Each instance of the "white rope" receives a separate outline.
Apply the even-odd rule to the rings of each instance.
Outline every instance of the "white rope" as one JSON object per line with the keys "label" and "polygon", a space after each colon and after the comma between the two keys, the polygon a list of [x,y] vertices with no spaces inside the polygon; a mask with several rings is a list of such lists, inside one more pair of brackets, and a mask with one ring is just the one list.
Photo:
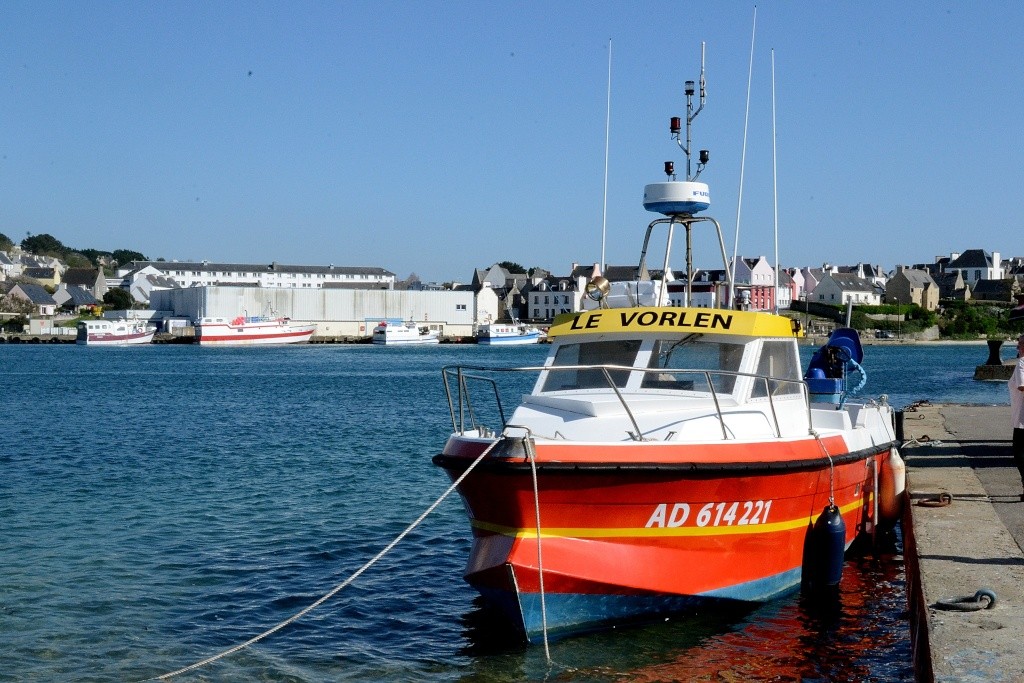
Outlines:
{"label": "white rope", "polygon": [[539,491],[536,467],[536,457],[531,437],[527,434],[524,438],[524,447],[530,460],[535,507],[535,511],[537,538],[537,552],[539,587],[541,607],[542,632],[545,655],[549,665],[552,663],[549,648],[544,585],[541,534],[541,525],[539,499]]}
{"label": "white rope", "polygon": [[344,581],[310,605],[273,627],[242,643],[203,660],[172,672],[166,673],[150,680],[166,680],[184,673],[197,669],[243,649],[267,637],[304,616],[328,600],[352,582],[389,552],[431,513],[451,494],[466,477],[500,441],[500,438],[488,446],[451,485],[443,494],[381,551]]}
{"label": "white rope", "polygon": [[834,462],[832,457],[829,453],[817,431],[811,428],[810,432],[816,439],[822,451],[828,459],[830,464],[830,491],[829,502],[830,506],[834,506]]}

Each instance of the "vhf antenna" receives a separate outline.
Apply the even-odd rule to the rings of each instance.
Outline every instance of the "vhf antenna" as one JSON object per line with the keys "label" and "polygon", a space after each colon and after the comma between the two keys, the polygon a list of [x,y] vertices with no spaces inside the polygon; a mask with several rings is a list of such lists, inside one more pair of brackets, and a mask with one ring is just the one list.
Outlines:
{"label": "vhf antenna", "polygon": [[[700,150],[696,173],[691,176],[691,128],[693,120],[697,117],[704,107],[706,98],[705,69],[705,43],[702,41],[701,54],[701,68],[699,86],[699,105],[694,111],[693,98],[695,94],[695,83],[691,80],[685,81],[685,91],[687,106],[685,146],[680,136],[682,126],[680,117],[672,117],[670,121],[670,131],[672,136],[686,156],[686,181],[693,181],[697,179],[709,160],[709,150]],[[666,162],[666,173],[674,178],[674,174],[669,162]]]}

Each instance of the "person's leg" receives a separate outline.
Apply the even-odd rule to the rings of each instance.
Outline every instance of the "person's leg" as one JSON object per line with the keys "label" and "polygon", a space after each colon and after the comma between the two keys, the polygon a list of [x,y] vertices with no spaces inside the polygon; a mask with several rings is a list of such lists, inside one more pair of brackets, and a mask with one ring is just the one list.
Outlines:
{"label": "person's leg", "polygon": [[[1013,433],[1012,450],[1015,463],[1021,475],[1022,483],[1022,487],[1024,487],[1024,429],[1014,428]],[[1024,493],[1021,493],[1021,500],[1024,501]]]}

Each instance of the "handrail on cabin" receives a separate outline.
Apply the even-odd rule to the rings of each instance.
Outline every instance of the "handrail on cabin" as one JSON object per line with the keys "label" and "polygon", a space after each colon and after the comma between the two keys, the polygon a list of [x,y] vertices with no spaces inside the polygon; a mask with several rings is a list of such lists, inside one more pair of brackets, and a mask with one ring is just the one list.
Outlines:
{"label": "handrail on cabin", "polygon": [[[764,383],[777,439],[782,437],[770,382],[795,384],[799,386],[807,414],[809,429],[811,425],[811,404],[806,381],[736,371],[676,368],[638,368],[631,366],[609,365],[580,365],[534,366],[512,368],[456,365],[442,367],[442,377],[454,433],[465,434],[467,417],[472,428],[479,430],[485,427],[477,422],[470,393],[470,381],[482,382],[491,386],[503,430],[508,425],[496,380],[492,377],[467,373],[467,371],[488,373],[598,370],[619,401],[636,431],[628,434],[635,440],[643,440],[642,432],[627,400],[611,376],[611,371],[620,371],[668,374],[696,374],[704,376],[722,430],[723,440],[728,440],[729,436],[720,402],[711,376],[749,377]],[[448,377],[453,372],[456,378],[455,397]],[[458,405],[458,416],[456,416],[456,401]]]}

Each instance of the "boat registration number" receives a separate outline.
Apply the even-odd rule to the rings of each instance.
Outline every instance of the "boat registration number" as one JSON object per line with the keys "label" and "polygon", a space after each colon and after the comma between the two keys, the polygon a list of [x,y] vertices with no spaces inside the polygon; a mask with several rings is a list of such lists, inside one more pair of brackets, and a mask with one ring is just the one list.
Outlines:
{"label": "boat registration number", "polygon": [[[720,502],[709,502],[698,508],[687,503],[662,503],[657,505],[644,528],[669,528],[685,526],[689,520],[691,526],[704,527],[755,525],[767,523],[772,501],[754,501]],[[691,522],[691,512],[696,511]]]}

